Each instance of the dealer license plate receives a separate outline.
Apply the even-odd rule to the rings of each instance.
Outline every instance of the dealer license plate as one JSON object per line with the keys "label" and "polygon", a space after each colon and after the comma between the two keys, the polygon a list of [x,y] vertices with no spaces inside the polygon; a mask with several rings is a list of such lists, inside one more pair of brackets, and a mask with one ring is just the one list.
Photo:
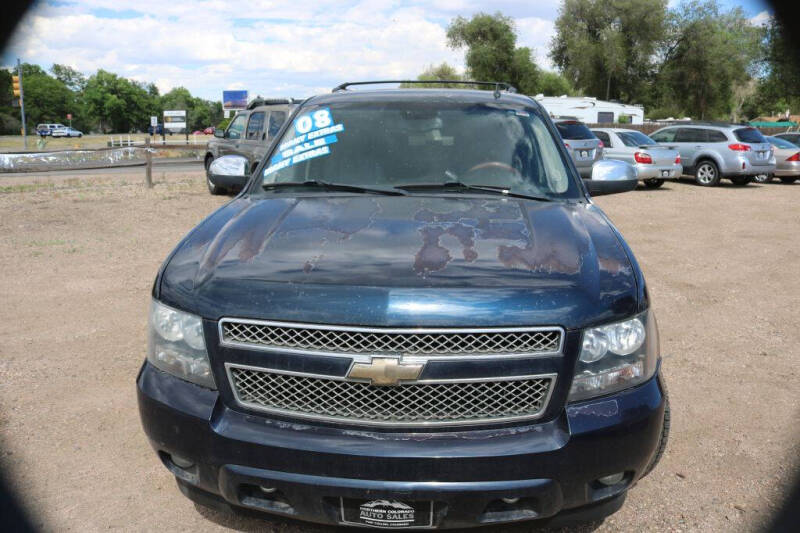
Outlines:
{"label": "dealer license plate", "polygon": [[379,499],[369,500],[363,499],[341,498],[341,523],[345,524],[392,529],[413,528],[431,528],[433,524],[433,501],[402,502],[397,500]]}
{"label": "dealer license plate", "polygon": [[584,158],[588,157],[588,151],[584,150],[583,150],[581,151],[580,152],[580,157]]}

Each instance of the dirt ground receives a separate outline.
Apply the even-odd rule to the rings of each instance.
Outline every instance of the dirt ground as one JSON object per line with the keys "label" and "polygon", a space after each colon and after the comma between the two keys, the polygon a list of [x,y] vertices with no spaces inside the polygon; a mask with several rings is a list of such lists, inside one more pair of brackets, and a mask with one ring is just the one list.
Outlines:
{"label": "dirt ground", "polygon": [[[94,176],[86,179],[0,178],[0,461],[38,525],[45,530],[72,531],[128,530],[143,531],[323,531],[314,526],[236,518],[197,508],[182,496],[148,444],[138,419],[134,380],[144,356],[146,319],[151,284],[161,262],[185,232],[226,200],[208,195],[200,172],[166,174],[152,191],[144,189],[139,176]],[[660,324],[663,366],[672,399],[672,434],[665,457],[654,472],[631,491],[624,508],[599,526],[598,531],[752,531],[762,528],[781,503],[800,452],[800,332],[797,310],[800,306],[800,183],[704,189],[682,181],[654,191],[641,190],[597,200],[623,232],[643,267]]]}

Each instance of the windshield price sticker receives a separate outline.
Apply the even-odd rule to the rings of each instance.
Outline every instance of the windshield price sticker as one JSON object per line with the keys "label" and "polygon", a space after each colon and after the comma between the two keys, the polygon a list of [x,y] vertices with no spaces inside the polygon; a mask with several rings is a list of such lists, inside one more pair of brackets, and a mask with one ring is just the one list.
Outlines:
{"label": "windshield price sticker", "polygon": [[336,134],[344,131],[344,124],[334,124],[332,116],[329,108],[322,108],[296,118],[293,124],[295,138],[280,144],[276,153],[270,161],[270,166],[264,170],[264,177],[277,171],[310,159],[330,154],[330,145],[335,143],[339,140]]}

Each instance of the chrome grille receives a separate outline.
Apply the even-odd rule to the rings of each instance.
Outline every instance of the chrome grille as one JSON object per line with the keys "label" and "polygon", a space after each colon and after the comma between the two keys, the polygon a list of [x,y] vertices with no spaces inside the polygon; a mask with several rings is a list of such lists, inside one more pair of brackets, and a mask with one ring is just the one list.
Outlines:
{"label": "chrome grille", "polygon": [[422,355],[470,355],[554,353],[560,350],[561,340],[561,330],[557,328],[512,328],[485,330],[394,330],[259,322],[222,319],[220,329],[223,342],[268,347],[351,354]]}
{"label": "chrome grille", "polygon": [[344,421],[365,424],[425,425],[491,422],[523,418],[536,418],[544,412],[554,380],[554,376],[521,377],[507,380],[466,382],[410,383],[392,387],[374,386],[366,383],[312,376],[282,374],[266,369],[229,365],[228,370],[232,388],[239,403],[245,407],[293,416]]}

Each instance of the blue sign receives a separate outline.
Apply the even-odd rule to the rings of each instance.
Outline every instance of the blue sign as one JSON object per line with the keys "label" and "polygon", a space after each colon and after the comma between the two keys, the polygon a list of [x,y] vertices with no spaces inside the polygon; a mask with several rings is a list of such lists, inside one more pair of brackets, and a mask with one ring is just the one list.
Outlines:
{"label": "blue sign", "polygon": [[247,107],[248,94],[248,90],[227,90],[223,92],[223,109],[243,109]]}

